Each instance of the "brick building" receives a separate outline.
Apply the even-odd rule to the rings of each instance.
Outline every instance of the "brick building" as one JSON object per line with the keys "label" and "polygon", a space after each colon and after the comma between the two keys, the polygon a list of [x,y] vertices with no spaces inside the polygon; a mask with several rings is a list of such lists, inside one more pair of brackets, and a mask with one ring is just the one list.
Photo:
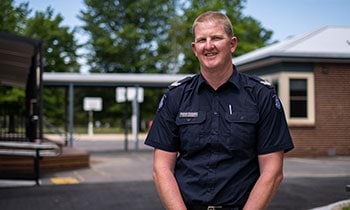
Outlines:
{"label": "brick building", "polygon": [[287,154],[291,156],[321,156],[350,155],[350,27],[335,27],[327,26],[313,32],[293,37],[272,45],[256,50],[233,59],[233,61],[240,71],[245,73],[258,75],[267,80],[275,87],[284,106],[285,112],[292,137],[296,147],[292,152]]}

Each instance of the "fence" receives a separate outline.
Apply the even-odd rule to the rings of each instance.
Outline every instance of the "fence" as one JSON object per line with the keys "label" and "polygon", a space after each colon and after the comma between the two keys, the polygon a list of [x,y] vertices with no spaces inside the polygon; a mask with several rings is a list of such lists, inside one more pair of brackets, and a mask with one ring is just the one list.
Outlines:
{"label": "fence", "polygon": [[29,141],[26,137],[26,123],[24,111],[24,103],[22,106],[18,103],[6,103],[2,102],[1,104],[0,102],[0,140],[3,141]]}

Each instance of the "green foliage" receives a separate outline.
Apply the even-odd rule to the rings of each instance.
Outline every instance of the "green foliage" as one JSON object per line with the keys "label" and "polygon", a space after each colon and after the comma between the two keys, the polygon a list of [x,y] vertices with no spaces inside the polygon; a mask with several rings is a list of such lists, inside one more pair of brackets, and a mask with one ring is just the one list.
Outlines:
{"label": "green foliage", "polygon": [[81,12],[80,19],[85,22],[83,29],[89,33],[91,37],[89,44],[92,52],[89,56],[89,62],[93,72],[103,72],[108,73],[112,72],[125,73],[156,72],[164,71],[164,66],[167,66],[169,50],[163,43],[168,37],[169,24],[173,11],[173,7],[170,1],[166,0],[132,0],[126,1],[106,0],[102,1],[98,0],[85,0],[86,10]]}
{"label": "green foliage", "polygon": [[14,1],[12,0],[1,0],[0,3],[0,31],[3,32],[18,34],[22,34],[24,29],[25,29],[27,17],[31,10],[28,9],[28,3],[20,3],[18,7],[14,7]]}
{"label": "green foliage", "polygon": [[44,45],[45,59],[44,68],[45,72],[79,72],[79,66],[77,62],[77,55],[76,53],[79,46],[78,46],[74,37],[75,29],[70,31],[68,27],[64,26],[61,26],[63,19],[60,14],[54,15],[54,12],[52,8],[48,7],[45,12],[36,12],[34,17],[28,19],[27,24],[24,35],[34,38],[44,40]]}
{"label": "green foliage", "polygon": [[25,98],[25,94],[24,89],[19,88],[15,87],[12,87],[0,86],[1,103],[2,102],[7,102],[18,101],[22,103],[24,103]]}
{"label": "green foliage", "polygon": [[65,121],[65,100],[64,102],[65,96],[65,89],[55,87],[57,88],[44,88],[43,97],[44,109],[44,113],[45,119],[55,126],[59,125],[63,126]]}
{"label": "green foliage", "polygon": [[0,107],[7,111],[7,114],[11,115],[20,114],[24,114],[25,108],[24,110],[24,106],[20,106],[25,103],[25,90],[21,88],[13,87],[1,86],[0,84],[0,96],[1,98],[0,103]]}
{"label": "green foliage", "polygon": [[45,62],[44,66],[45,72],[79,72],[79,65],[77,62],[77,56],[76,52],[79,47],[74,38],[74,34],[76,33],[76,29],[71,30],[67,27],[62,25],[63,18],[60,14],[54,15],[54,10],[49,7],[43,12],[36,12],[34,16],[29,18],[31,11],[28,3],[22,3],[17,6],[14,6],[14,0],[2,0],[0,3],[0,31],[29,37],[42,40],[44,41]]}

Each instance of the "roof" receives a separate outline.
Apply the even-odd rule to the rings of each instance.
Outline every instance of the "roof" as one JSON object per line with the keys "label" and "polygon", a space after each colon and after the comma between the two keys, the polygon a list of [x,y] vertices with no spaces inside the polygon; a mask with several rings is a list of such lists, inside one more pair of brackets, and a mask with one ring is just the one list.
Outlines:
{"label": "roof", "polygon": [[350,62],[350,26],[345,27],[337,26],[326,26],[315,31],[308,33],[288,38],[280,42],[255,50],[233,59],[233,63],[241,69],[245,70],[283,61],[294,61],[325,62],[329,62],[330,60],[333,62]]}
{"label": "roof", "polygon": [[88,74],[74,73],[43,73],[43,84],[46,86],[68,86],[69,84],[73,84],[76,86],[131,86],[154,87],[166,87],[172,83],[190,75],[178,74],[138,74],[116,73],[92,73]]}
{"label": "roof", "polygon": [[6,84],[4,85],[14,86],[25,87],[30,70],[32,65],[33,57],[37,52],[39,48],[40,50],[41,41],[37,40],[10,34],[2,33],[0,31],[0,84]]}

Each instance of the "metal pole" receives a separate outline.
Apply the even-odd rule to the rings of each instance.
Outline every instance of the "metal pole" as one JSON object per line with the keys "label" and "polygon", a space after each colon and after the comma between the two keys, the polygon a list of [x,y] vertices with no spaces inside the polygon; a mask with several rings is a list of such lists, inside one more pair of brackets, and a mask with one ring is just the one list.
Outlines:
{"label": "metal pole", "polygon": [[128,111],[127,94],[127,87],[125,87],[125,100],[124,104],[125,102],[124,118],[124,132],[125,136],[124,145],[124,151],[128,151],[128,125],[127,121],[128,117]]}
{"label": "metal pole", "polygon": [[69,130],[68,131],[69,127],[68,128],[69,118],[68,114],[69,106],[69,98],[68,100],[69,96],[68,91],[69,88],[65,88],[65,96],[64,101],[65,99],[64,106],[64,116],[65,116],[64,120],[64,124],[65,140],[65,146],[68,146],[69,142],[68,134]]}
{"label": "metal pole", "polygon": [[43,116],[44,118],[43,111],[44,108],[43,103],[43,70],[44,72],[43,65],[43,53],[44,51],[42,46],[42,42],[40,42],[39,49],[39,62],[38,69],[39,67],[39,72],[37,72],[39,75],[39,92],[38,96],[39,100],[39,139],[43,139],[44,128],[43,121]]}
{"label": "metal pole", "polygon": [[38,148],[37,147],[36,152],[34,158],[34,165],[35,181],[37,186],[41,185],[40,184],[40,156],[39,152],[40,152]]}
{"label": "metal pole", "polygon": [[73,146],[73,142],[74,124],[74,87],[73,83],[70,83],[69,86],[69,108],[68,112],[69,118],[69,146],[71,147]]}
{"label": "metal pole", "polygon": [[139,133],[139,111],[138,94],[139,89],[138,85],[135,89],[135,97],[133,101],[133,105],[135,121],[135,128],[134,132],[135,144],[135,150],[137,151],[139,148],[139,137],[138,139]]}
{"label": "metal pole", "polygon": [[91,109],[89,112],[89,117],[88,130],[88,134],[89,136],[93,136],[94,135],[93,128],[93,112]]}

